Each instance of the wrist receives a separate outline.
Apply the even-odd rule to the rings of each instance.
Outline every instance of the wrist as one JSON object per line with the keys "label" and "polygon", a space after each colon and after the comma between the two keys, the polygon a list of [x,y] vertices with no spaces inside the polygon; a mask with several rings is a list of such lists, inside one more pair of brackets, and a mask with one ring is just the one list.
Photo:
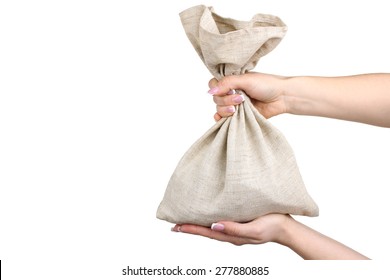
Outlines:
{"label": "wrist", "polygon": [[285,215],[286,218],[280,224],[279,231],[277,237],[274,241],[275,242],[281,245],[285,246],[290,247],[289,243],[290,244],[293,237],[293,233],[292,231],[294,226],[297,222],[289,215]]}
{"label": "wrist", "polygon": [[310,77],[298,76],[294,77],[290,77],[286,78],[283,82],[282,89],[282,93],[284,100],[286,109],[286,113],[294,114],[299,115],[306,115],[307,113],[313,105],[311,100],[310,100],[309,96],[306,96],[306,92],[305,90],[310,83]]}

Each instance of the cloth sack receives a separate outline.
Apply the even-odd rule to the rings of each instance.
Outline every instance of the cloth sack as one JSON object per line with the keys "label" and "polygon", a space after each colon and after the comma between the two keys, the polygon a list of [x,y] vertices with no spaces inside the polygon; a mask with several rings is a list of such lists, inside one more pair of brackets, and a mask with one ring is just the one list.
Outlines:
{"label": "cloth sack", "polygon": [[[292,150],[284,136],[261,115],[251,103],[250,98],[246,97],[244,102],[236,107],[236,111],[233,116],[221,119],[198,140],[183,156],[170,179],[163,199],[157,211],[157,218],[179,224],[188,223],[209,226],[215,222],[225,220],[240,222],[246,222],[269,213],[284,213],[311,216],[318,216],[318,207],[306,190]],[[254,68],[260,58],[275,48],[285,34],[287,27],[279,18],[271,15],[257,14],[249,21],[239,21],[217,15],[211,7],[195,6],[180,13],[182,24],[189,39],[202,60],[214,77],[218,79],[226,75],[233,75],[245,73]]]}

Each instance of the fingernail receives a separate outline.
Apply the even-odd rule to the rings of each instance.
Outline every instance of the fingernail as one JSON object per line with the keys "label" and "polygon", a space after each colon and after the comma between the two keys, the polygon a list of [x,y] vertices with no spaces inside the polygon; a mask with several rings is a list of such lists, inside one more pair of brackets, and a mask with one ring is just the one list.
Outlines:
{"label": "fingernail", "polygon": [[230,106],[228,107],[227,107],[226,111],[229,113],[234,113],[236,111],[234,106]]}
{"label": "fingernail", "polygon": [[231,95],[236,94],[236,91],[233,89],[232,89],[226,94]]}
{"label": "fingernail", "polygon": [[172,230],[170,231],[175,232],[181,232],[181,226],[176,225],[170,229]]}
{"label": "fingernail", "polygon": [[235,96],[232,100],[234,101],[232,102],[239,103],[240,103],[244,101],[245,99],[243,95],[239,95]]}
{"label": "fingernail", "polygon": [[218,87],[214,87],[212,88],[207,92],[212,95],[213,95],[217,93],[218,93],[219,89]]}
{"label": "fingernail", "polygon": [[211,229],[215,231],[223,231],[225,227],[224,226],[223,224],[215,223],[214,222],[211,226]]}

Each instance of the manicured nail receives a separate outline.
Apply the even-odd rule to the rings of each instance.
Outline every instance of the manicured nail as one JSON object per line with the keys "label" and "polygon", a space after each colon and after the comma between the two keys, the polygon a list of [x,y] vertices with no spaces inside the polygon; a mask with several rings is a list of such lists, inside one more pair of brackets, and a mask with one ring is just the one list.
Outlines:
{"label": "manicured nail", "polygon": [[227,107],[226,111],[229,113],[234,113],[236,111],[234,106],[230,106],[228,107]]}
{"label": "manicured nail", "polygon": [[223,231],[225,227],[224,226],[223,224],[215,223],[214,222],[211,226],[211,229],[215,231]]}
{"label": "manicured nail", "polygon": [[238,103],[238,104],[244,101],[245,99],[243,95],[238,95],[232,98],[233,102]]}
{"label": "manicured nail", "polygon": [[170,229],[172,230],[170,231],[175,232],[181,232],[181,226],[177,225],[176,225]]}
{"label": "manicured nail", "polygon": [[236,94],[236,91],[233,89],[232,89],[226,94],[231,95]]}
{"label": "manicured nail", "polygon": [[218,87],[214,87],[212,88],[207,92],[212,95],[213,95],[217,93],[218,93],[219,89]]}

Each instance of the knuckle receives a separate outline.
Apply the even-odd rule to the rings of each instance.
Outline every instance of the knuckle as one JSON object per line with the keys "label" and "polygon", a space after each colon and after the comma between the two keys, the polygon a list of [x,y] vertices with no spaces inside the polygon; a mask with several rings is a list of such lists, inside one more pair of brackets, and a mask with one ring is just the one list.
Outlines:
{"label": "knuckle", "polygon": [[217,106],[217,112],[220,116],[225,117],[227,117],[233,114],[234,113],[230,112],[227,106]]}
{"label": "knuckle", "polygon": [[213,100],[215,104],[223,106],[228,105],[230,105],[228,99],[227,100],[226,96],[213,96]]}
{"label": "knuckle", "polygon": [[229,99],[229,103],[231,104],[235,104],[238,103],[234,101],[234,97],[235,99],[237,95],[230,95],[226,97]]}
{"label": "knuckle", "polygon": [[237,227],[231,227],[229,230],[229,235],[236,236],[236,237],[240,237],[241,235],[240,229]]}
{"label": "knuckle", "polygon": [[229,105],[233,105],[235,104],[232,99],[234,96],[228,95],[229,96],[225,96],[223,99],[223,101],[224,105],[229,106]]}
{"label": "knuckle", "polygon": [[224,96],[222,97],[215,97],[215,101],[214,102],[219,105],[226,106],[232,105],[235,103],[233,102],[232,101],[231,96]]}
{"label": "knuckle", "polygon": [[227,89],[229,88],[231,83],[232,77],[233,76],[226,76],[222,78],[219,82],[219,84],[222,88]]}
{"label": "knuckle", "polygon": [[214,78],[210,80],[208,84],[209,88],[215,87],[218,82],[215,78]]}
{"label": "knuckle", "polygon": [[242,246],[243,244],[241,241],[237,240],[233,240],[231,243],[236,246]]}

